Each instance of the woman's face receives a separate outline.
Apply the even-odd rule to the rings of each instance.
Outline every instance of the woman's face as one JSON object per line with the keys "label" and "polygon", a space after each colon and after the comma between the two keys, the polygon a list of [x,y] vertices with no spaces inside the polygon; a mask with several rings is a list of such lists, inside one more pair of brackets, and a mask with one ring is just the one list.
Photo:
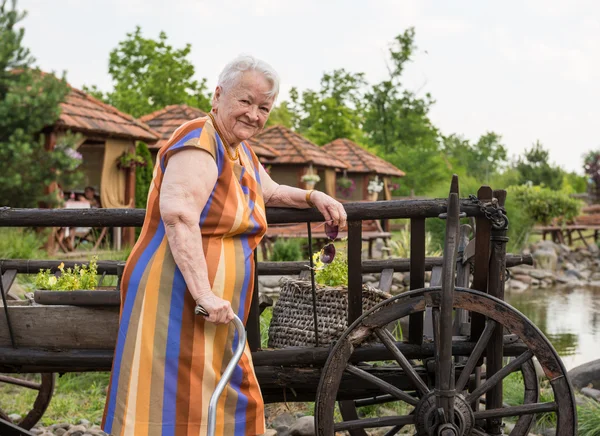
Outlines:
{"label": "woman's face", "polygon": [[271,89],[271,84],[262,74],[255,71],[247,71],[240,77],[235,85],[225,91],[221,87],[217,86],[213,99],[213,111],[216,110],[216,118],[219,123],[226,140],[231,146],[255,136],[265,125],[274,102],[274,98],[266,95]]}

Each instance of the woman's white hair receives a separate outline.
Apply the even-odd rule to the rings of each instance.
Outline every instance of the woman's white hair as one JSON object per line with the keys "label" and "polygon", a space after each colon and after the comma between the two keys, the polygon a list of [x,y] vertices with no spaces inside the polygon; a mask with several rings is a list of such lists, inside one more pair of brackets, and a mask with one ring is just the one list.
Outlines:
{"label": "woman's white hair", "polygon": [[269,64],[250,55],[240,55],[227,64],[219,75],[217,85],[226,91],[235,85],[244,72],[249,71],[257,71],[263,75],[271,85],[271,90],[266,94],[270,97],[277,98],[279,91],[279,85],[280,81],[277,73]]}

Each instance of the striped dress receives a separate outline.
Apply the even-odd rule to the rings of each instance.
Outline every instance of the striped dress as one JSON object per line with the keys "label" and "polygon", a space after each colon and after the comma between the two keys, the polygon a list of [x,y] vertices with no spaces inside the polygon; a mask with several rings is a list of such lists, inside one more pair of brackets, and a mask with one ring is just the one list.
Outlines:
{"label": "striped dress", "polygon": [[[201,118],[189,122],[180,127],[158,154],[142,232],[128,260],[122,279],[121,318],[103,424],[104,431],[114,436],[136,436],[155,435],[194,436],[206,434],[209,399],[237,344],[233,326],[213,324],[194,314],[195,303],[175,262],[166,237],[164,224],[159,213],[159,194],[168,159],[175,151],[196,146],[207,151],[214,158],[218,168],[218,180],[201,215],[199,223],[212,291],[218,296],[231,302],[234,311],[245,323],[249,311],[253,288],[254,268],[253,251],[266,231],[267,226],[259,172],[260,163],[251,149],[243,142],[239,148],[242,165],[229,159],[222,143],[209,118]],[[247,348],[229,384],[220,399],[217,417],[217,435],[255,435],[264,433],[264,405],[252,364],[250,352]]]}

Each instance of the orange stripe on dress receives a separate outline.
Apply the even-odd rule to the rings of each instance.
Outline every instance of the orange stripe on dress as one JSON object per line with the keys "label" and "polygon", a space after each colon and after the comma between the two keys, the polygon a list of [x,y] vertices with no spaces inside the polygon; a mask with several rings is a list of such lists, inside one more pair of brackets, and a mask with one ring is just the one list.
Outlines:
{"label": "orange stripe on dress", "polygon": [[[138,379],[138,390],[136,406],[136,434],[146,434],[148,431],[148,423],[151,418],[155,421],[161,422],[161,418],[155,415],[151,417],[150,390],[152,378],[152,366],[154,349],[153,345],[155,334],[155,328],[158,300],[158,293],[160,289],[160,281],[164,259],[167,248],[167,241],[165,237],[156,251],[155,257],[150,270],[144,296],[144,309],[141,342],[140,357]],[[145,398],[146,402],[138,401]],[[158,413],[162,413],[162,409]],[[153,414],[157,412],[153,410]]]}
{"label": "orange stripe on dress", "polygon": [[176,419],[177,425],[175,433],[176,436],[187,436],[189,423],[189,405],[191,401],[195,407],[202,408],[202,398],[193,397],[190,402],[190,396],[192,373],[192,364],[194,363],[203,371],[204,361],[193,362],[193,353],[199,349],[201,352],[204,345],[202,341],[194,342],[195,323],[203,322],[194,315],[195,302],[186,287],[185,293],[180,338],[179,367],[177,385],[177,392]]}

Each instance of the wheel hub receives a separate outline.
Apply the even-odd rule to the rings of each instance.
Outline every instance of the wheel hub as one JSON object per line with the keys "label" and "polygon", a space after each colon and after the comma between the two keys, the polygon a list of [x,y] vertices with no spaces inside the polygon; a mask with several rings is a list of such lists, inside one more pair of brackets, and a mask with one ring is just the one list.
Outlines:
{"label": "wheel hub", "polygon": [[472,410],[462,395],[456,394],[454,402],[454,421],[450,423],[444,422],[444,416],[442,411],[437,407],[435,394],[433,392],[422,398],[417,405],[415,410],[417,435],[426,436],[465,436],[470,434],[474,425],[474,418]]}

